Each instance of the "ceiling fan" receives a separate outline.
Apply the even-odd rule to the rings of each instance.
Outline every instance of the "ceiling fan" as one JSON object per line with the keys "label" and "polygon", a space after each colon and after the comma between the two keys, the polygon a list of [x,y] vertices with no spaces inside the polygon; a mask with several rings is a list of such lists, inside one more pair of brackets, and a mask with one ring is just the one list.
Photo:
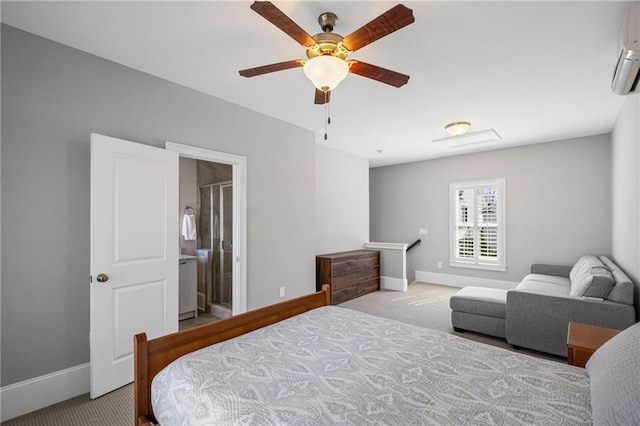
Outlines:
{"label": "ceiling fan", "polygon": [[308,59],[292,60],[238,71],[241,76],[250,77],[293,68],[302,67],[305,74],[313,83],[316,88],[314,104],[325,104],[329,102],[330,93],[349,72],[399,88],[408,82],[410,76],[356,60],[346,60],[347,56],[359,49],[416,21],[411,10],[400,3],[345,37],[332,32],[338,18],[334,13],[326,12],[320,15],[318,20],[323,32],[311,36],[269,1],[256,1],[250,6],[253,10],[273,24],[299,43],[306,49]]}

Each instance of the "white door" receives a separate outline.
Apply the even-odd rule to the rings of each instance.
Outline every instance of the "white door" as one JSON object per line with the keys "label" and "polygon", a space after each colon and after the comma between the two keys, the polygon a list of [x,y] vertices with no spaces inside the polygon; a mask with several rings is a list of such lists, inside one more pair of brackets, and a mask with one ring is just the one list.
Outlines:
{"label": "white door", "polygon": [[178,153],[96,134],[91,134],[91,189],[90,342],[91,399],[133,382],[133,335],[145,331],[149,339],[178,331]]}

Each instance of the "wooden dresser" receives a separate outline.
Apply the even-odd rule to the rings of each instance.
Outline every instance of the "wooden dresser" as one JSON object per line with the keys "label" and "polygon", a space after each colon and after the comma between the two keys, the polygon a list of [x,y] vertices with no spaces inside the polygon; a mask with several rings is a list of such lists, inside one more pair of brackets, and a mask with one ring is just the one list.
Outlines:
{"label": "wooden dresser", "polygon": [[380,252],[375,250],[357,250],[346,252],[318,255],[316,257],[316,290],[320,290],[323,284],[329,284],[331,288],[331,304],[335,305],[360,296],[380,289]]}

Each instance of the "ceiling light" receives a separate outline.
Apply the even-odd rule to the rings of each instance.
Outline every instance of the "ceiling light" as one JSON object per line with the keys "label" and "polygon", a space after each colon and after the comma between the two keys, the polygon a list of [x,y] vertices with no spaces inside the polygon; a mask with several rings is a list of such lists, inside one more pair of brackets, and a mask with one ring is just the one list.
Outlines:
{"label": "ceiling light", "polygon": [[500,141],[501,139],[500,135],[493,129],[489,129],[456,136],[447,137],[431,141],[435,143],[441,143],[448,148],[464,145],[484,143],[495,141]]}
{"label": "ceiling light", "polygon": [[458,121],[460,122],[456,122],[450,123],[445,126],[445,130],[451,135],[454,136],[458,136],[466,133],[469,129],[471,124],[469,122],[463,121]]}
{"label": "ceiling light", "polygon": [[308,79],[312,82],[317,89],[325,92],[332,90],[345,78],[349,71],[349,66],[345,60],[329,55],[320,55],[312,58],[306,61],[303,68],[304,73]]}

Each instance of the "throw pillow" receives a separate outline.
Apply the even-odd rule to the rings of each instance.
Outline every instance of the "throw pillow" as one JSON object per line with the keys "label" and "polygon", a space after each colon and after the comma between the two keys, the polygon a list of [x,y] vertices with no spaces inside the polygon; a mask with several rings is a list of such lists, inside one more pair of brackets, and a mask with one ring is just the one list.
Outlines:
{"label": "throw pillow", "polygon": [[609,270],[603,267],[594,267],[579,276],[574,280],[571,281],[571,286],[570,295],[580,297],[582,296],[598,298],[606,298],[614,286],[615,284],[615,280]]}

